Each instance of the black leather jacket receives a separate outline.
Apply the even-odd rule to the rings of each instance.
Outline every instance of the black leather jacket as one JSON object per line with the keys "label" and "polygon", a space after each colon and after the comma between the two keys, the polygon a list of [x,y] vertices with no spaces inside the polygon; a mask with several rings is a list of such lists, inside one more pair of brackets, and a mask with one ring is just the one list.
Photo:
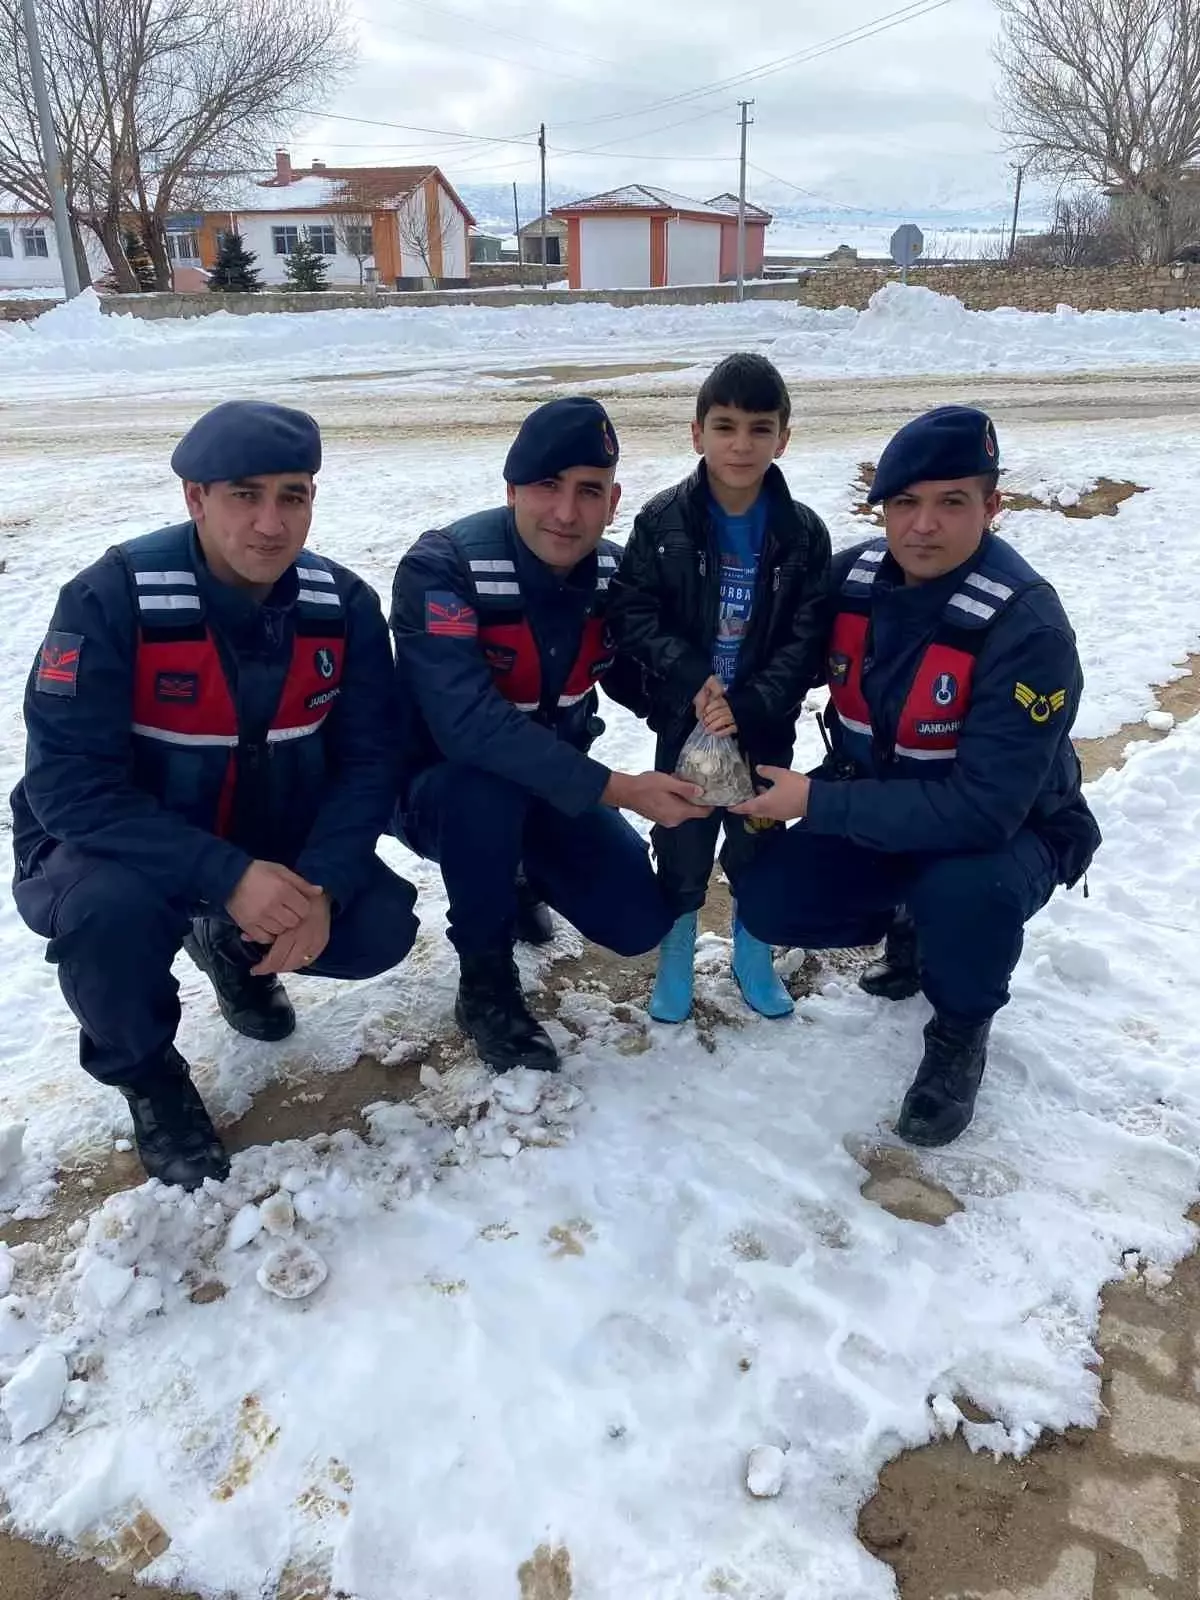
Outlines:
{"label": "black leather jacket", "polygon": [[[694,725],[693,698],[713,671],[712,651],[718,625],[720,565],[704,462],[687,480],[653,497],[637,516],[617,575],[609,589],[608,620],[618,652],[641,666],[649,708],[648,723],[659,736],[660,766],[669,766]],[[790,761],[796,716],[804,694],[824,676],[823,602],[830,564],[830,539],[824,523],[810,508],[793,500],[782,472],[772,464],[763,485],[769,506],[753,607],[729,698],[743,746],[752,761],[786,765]]]}

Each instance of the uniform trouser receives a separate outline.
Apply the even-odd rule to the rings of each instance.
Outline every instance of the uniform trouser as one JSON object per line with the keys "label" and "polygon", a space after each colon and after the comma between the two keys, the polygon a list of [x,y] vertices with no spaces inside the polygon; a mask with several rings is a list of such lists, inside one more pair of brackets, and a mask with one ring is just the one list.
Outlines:
{"label": "uniform trouser", "polygon": [[741,917],[752,934],[769,943],[812,949],[856,947],[881,941],[899,904],[907,906],[917,929],[921,985],[934,1009],[967,1023],[982,1023],[1008,1002],[1010,978],[1022,950],[1024,923],[1049,900],[1058,879],[1051,849],[1033,833],[1023,829],[1001,850],[984,853],[902,855],[871,851],[845,840],[812,834],[800,823],[770,839],[735,885]]}
{"label": "uniform trouser", "polygon": [[751,828],[747,819],[716,808],[706,817],[687,821],[673,828],[655,827],[651,834],[656,860],[658,877],[663,897],[671,909],[674,918],[699,910],[705,902],[721,829],[724,823],[724,842],[720,856],[722,867],[732,883],[745,871],[765,841],[781,828]]}
{"label": "uniform trouser", "polygon": [[[195,915],[226,915],[222,909],[170,900],[149,878],[117,861],[93,856],[71,845],[59,844],[14,889],[14,898],[25,923],[49,941],[45,957],[57,966],[61,989],[80,1026],[80,1062],[94,1078],[109,1084],[135,1083],[154,1069],[175,1036],[180,1018],[178,987],[170,968]],[[356,979],[375,976],[397,965],[411,949],[418,925],[412,911],[416,896],[414,888],[376,859],[365,887],[332,918],[329,942],[319,958],[303,970],[303,975]],[[247,966],[257,959],[258,946],[246,945]]]}
{"label": "uniform trouser", "polygon": [[439,864],[449,900],[449,936],[461,956],[479,954],[511,943],[517,907],[515,885],[520,866],[531,888],[588,939],[621,955],[638,955],[657,946],[673,921],[660,893],[643,840],[618,811],[601,805],[571,817],[505,779],[464,764],[443,762],[416,778],[398,824],[401,839],[416,853]]}

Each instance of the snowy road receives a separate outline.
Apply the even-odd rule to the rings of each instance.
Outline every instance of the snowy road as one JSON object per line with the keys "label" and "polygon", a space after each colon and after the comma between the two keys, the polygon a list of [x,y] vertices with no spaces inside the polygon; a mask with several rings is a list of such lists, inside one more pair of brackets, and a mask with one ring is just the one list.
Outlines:
{"label": "snowy road", "polygon": [[[739,1006],[720,939],[706,941],[702,985],[718,1016],[707,1049],[694,1029],[656,1030],[610,994],[570,980],[558,1013],[567,1081],[547,1094],[514,1079],[495,1094],[465,1067],[418,1113],[385,1108],[366,1142],[352,1135],[243,1153],[223,1194],[190,1198],[144,1190],[109,1201],[50,1253],[0,1251],[0,1379],[38,1350],[9,1422],[53,1395],[64,1357],[80,1372],[54,1425],[20,1444],[0,1442],[0,1490],[23,1529],[95,1547],[145,1509],[171,1544],[146,1576],[255,1600],[311,1577],[361,1600],[497,1600],[539,1545],[569,1547],[578,1594],[597,1600],[687,1600],[714,1591],[754,1600],[884,1600],[892,1580],[853,1540],[854,1513],[884,1459],[938,1427],[929,1398],[965,1392],[1001,1420],[975,1441],[1020,1450],[1041,1428],[1094,1420],[1098,1398],[1091,1348],[1098,1288],[1129,1248],[1167,1264],[1189,1247],[1182,1214],[1200,1184],[1194,947],[1200,932],[1200,728],[1189,726],[1092,787],[1108,839],[1087,900],[1063,895],[1036,921],[996,1043],[978,1120],[959,1146],[922,1163],[966,1208],[937,1232],[894,1220],[863,1199],[855,1151],[884,1139],[920,1042],[923,1002],[885,1009],[829,972],[789,1024],[762,1024]],[[20,771],[19,689],[62,580],[110,543],[180,515],[165,457],[184,425],[216,398],[250,391],[312,408],[328,437],[313,542],[387,591],[396,559],[423,528],[496,499],[506,439],[532,403],[578,385],[608,396],[623,442],[621,535],[645,495],[688,469],[686,422],[698,365],[738,341],[771,350],[793,382],[799,416],[787,471],[842,544],[863,536],[857,473],[901,419],[941,399],[974,399],[994,410],[1013,489],[1068,506],[1102,476],[1142,488],[1113,515],[1072,521],[1053,508],[1010,513],[1004,531],[1060,588],[1079,633],[1089,683],[1079,731],[1102,735],[1150,709],[1151,687],[1200,644],[1200,534],[1193,485],[1200,384],[1200,320],[962,318],[905,301],[889,322],[833,313],[809,326],[771,314],[630,321],[404,323],[404,350],[325,314],[250,327],[75,328],[69,339],[0,341],[0,675],[0,783]],[[232,1116],[271,1078],[305,1079],[448,1034],[452,981],[436,875],[385,846],[421,884],[422,937],[403,970],[371,984],[295,983],[301,1028],[284,1047],[255,1046],[224,1031],[202,986],[186,969],[183,1047],[215,1108]],[[28,1121],[25,1162],[0,1173],[0,1210],[44,1204],[58,1158],[105,1154],[124,1131],[118,1103],[83,1078],[51,972],[5,895],[0,901],[0,1123]],[[263,1293],[257,1275],[290,1213],[330,1270],[317,1296],[294,1306]],[[751,1503],[740,1486],[747,1452],[761,1443],[787,1447],[783,1495]],[[645,759],[645,734],[614,715],[605,749],[624,763]],[[225,1296],[197,1305],[188,1294],[215,1281]]]}

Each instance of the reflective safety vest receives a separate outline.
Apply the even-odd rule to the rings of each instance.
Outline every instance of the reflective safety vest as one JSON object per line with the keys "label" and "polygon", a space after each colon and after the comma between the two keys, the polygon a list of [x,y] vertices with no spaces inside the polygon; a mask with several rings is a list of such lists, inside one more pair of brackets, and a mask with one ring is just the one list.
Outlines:
{"label": "reflective safety vest", "polygon": [[597,546],[597,583],[583,626],[575,659],[555,702],[545,704],[541,653],[527,615],[510,541],[508,516],[489,512],[465,519],[448,530],[465,556],[470,573],[478,619],[478,640],[500,694],[523,713],[540,714],[552,724],[589,697],[613,662],[615,654],[605,620],[607,590],[619,564],[620,548],[605,539]]}
{"label": "reflective safety vest", "polygon": [[839,753],[849,757],[860,770],[872,771],[881,758],[897,771],[925,778],[947,770],[957,755],[958,740],[970,706],[975,664],[992,622],[1020,595],[1044,582],[1011,547],[993,537],[980,564],[967,574],[947,601],[931,639],[919,659],[889,746],[881,749],[863,688],[864,665],[869,653],[873,588],[888,550],[882,538],[860,549],[841,586],[839,607],[831,632],[827,665],[832,711],[836,718]]}
{"label": "reflective safety vest", "polygon": [[320,556],[303,551],[294,568],[298,582],[291,656],[279,701],[266,728],[242,726],[219,642],[206,622],[202,589],[192,562],[191,527],[185,523],[119,546],[128,568],[138,612],[132,715],[135,763],[140,781],[167,807],[219,836],[227,836],[234,816],[239,776],[247,762],[267,756],[278,760],[272,786],[284,803],[290,797],[301,811],[309,793],[324,780],[325,763],[321,731],[340,693],[345,649],[345,613],[332,570]]}

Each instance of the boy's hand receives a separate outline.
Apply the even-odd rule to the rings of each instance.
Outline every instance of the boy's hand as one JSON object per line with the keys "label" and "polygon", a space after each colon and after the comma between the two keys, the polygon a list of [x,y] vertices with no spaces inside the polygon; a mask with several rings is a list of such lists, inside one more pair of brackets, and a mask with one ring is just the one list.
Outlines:
{"label": "boy's hand", "polygon": [[772,787],[752,799],[729,808],[732,812],[749,817],[768,819],[779,823],[805,818],[809,801],[811,780],[804,774],[773,766],[764,765],[755,768],[759,775],[771,781]]}
{"label": "boy's hand", "polygon": [[695,785],[672,774],[648,771],[637,775],[613,772],[601,797],[604,804],[617,808],[627,809],[663,826],[674,827],[685,821],[708,816],[712,808],[698,805],[695,801],[702,791]]}
{"label": "boy's hand", "polygon": [[693,706],[698,720],[708,733],[716,735],[736,735],[737,727],[728,703],[725,686],[718,677],[712,674],[694,697]]}

